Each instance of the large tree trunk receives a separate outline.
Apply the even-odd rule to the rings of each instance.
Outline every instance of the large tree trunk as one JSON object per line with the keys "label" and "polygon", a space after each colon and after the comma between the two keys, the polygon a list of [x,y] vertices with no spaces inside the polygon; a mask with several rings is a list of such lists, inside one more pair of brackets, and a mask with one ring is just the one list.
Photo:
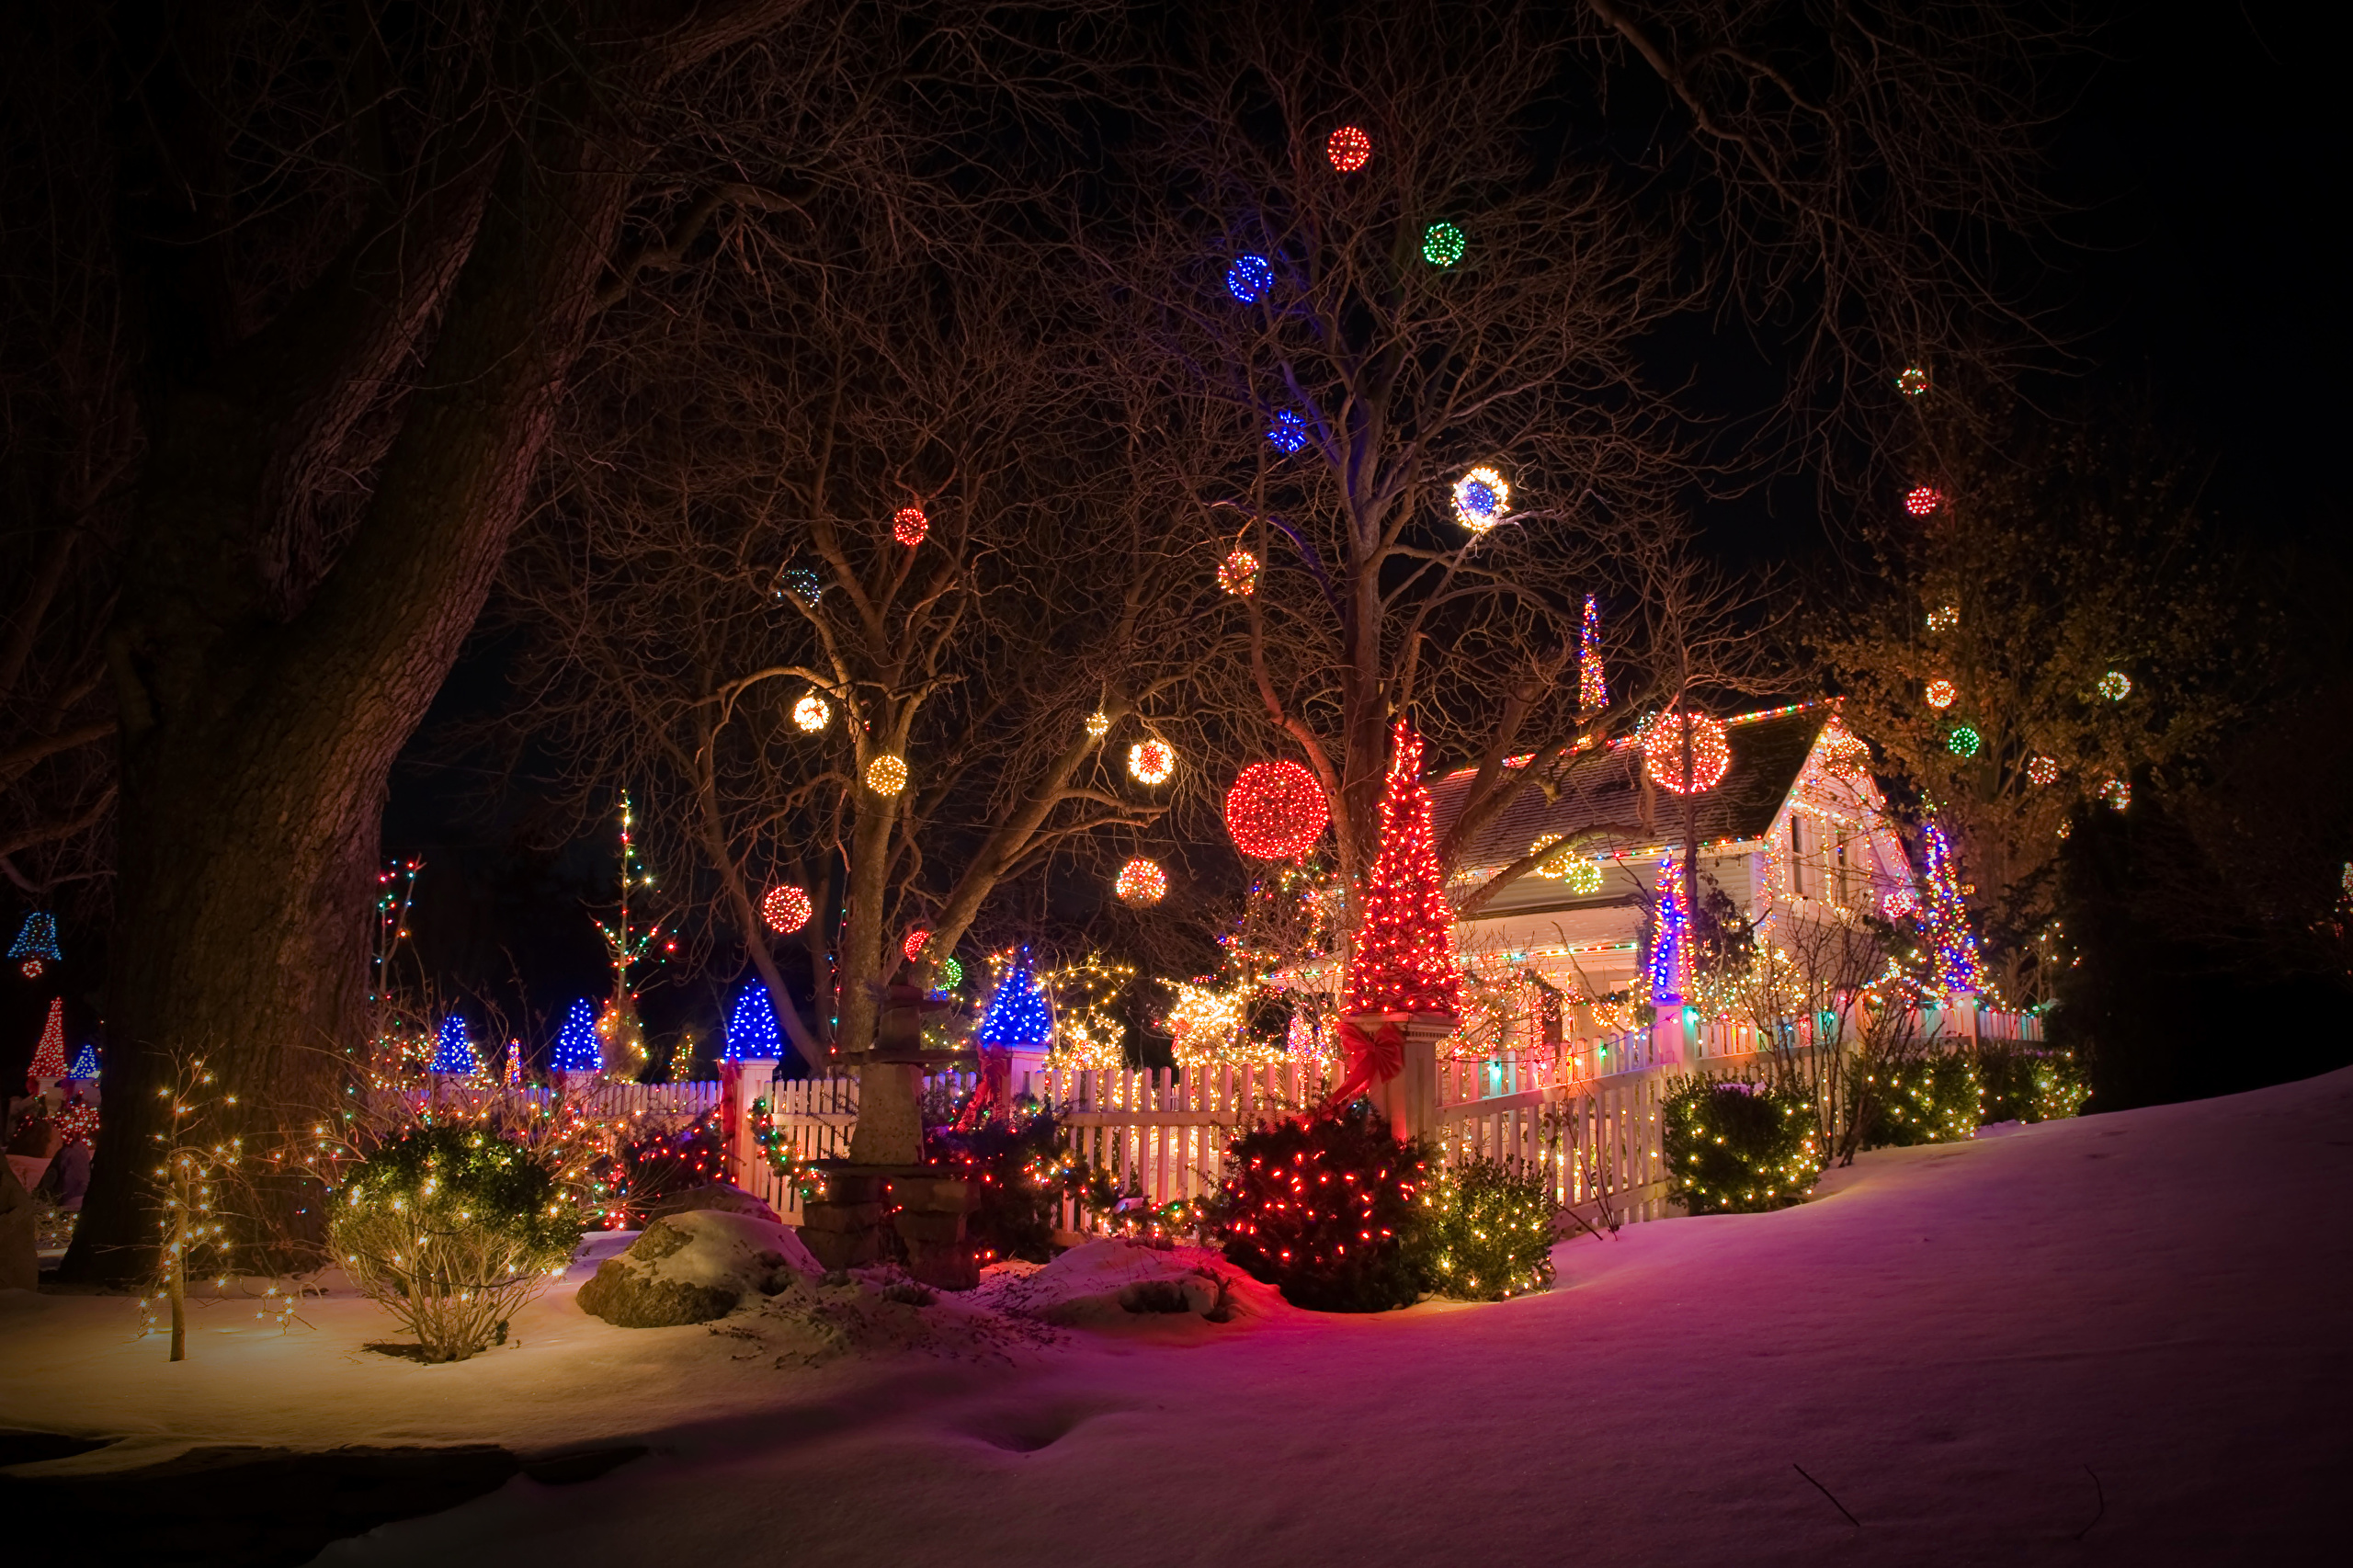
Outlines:
{"label": "large tree trunk", "polygon": [[[107,1109],[86,1206],[63,1271],[74,1279],[132,1280],[151,1266],[154,1229],[143,1193],[170,1060],[202,1055],[234,1096],[249,1157],[265,1157],[281,1127],[308,1128],[333,1106],[347,1052],[361,1047],[368,916],[389,767],[438,690],[481,608],[595,310],[597,290],[644,151],[632,120],[665,74],[788,8],[778,3],[733,6],[631,40],[583,21],[574,36],[520,39],[505,64],[524,74],[516,132],[475,166],[496,176],[456,222],[455,279],[422,309],[360,266],[331,277],[267,330],[163,388],[151,413],[154,441],[136,502],[131,562],[110,652],[122,710],[122,770]],[[258,542],[290,499],[278,492],[321,425],[349,416],[351,382],[421,342],[431,304],[443,299],[440,324],[354,539],[300,613],[278,617],[254,586]],[[282,1193],[267,1222],[315,1232],[315,1218]],[[286,382],[314,369],[314,392]]]}

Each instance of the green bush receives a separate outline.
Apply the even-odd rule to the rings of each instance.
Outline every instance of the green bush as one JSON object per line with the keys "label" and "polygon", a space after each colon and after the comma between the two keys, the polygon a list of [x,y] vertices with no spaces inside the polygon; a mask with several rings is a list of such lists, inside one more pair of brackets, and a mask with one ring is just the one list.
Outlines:
{"label": "green bush", "polygon": [[975,1204],[966,1231],[983,1265],[1011,1257],[1040,1262],[1051,1260],[1057,1202],[1066,1194],[1081,1190],[1084,1184],[1063,1149],[1060,1123],[1051,1111],[1019,1109],[1009,1117],[994,1118],[975,1130],[961,1132],[949,1124],[925,1128],[928,1158],[962,1175],[976,1187]]}
{"label": "green bush", "polygon": [[1426,1282],[1430,1290],[1449,1296],[1493,1301],[1549,1287],[1555,1274],[1551,1254],[1558,1208],[1542,1170],[1524,1170],[1483,1157],[1457,1165],[1434,1182],[1427,1244],[1421,1251],[1427,1259]]}
{"label": "green bush", "polygon": [[552,1158],[481,1128],[443,1124],[417,1126],[382,1143],[359,1163],[334,1197],[329,1225],[333,1244],[357,1290],[386,1309],[417,1336],[421,1359],[436,1362],[463,1359],[505,1338],[508,1319],[569,1261],[583,1231],[579,1209],[560,1180]]}
{"label": "green bush", "polygon": [[1867,1092],[1873,1097],[1861,1142],[1861,1147],[1907,1146],[1966,1140],[1982,1122],[1981,1086],[1974,1055],[1959,1053],[1923,1058],[1891,1070],[1857,1066],[1849,1092],[1859,1099]]}
{"label": "green bush", "polygon": [[1691,1078],[1674,1081],[1662,1108],[1664,1154],[1673,1197],[1693,1214],[1765,1211],[1803,1200],[1823,1168],[1812,1107],[1801,1096],[1780,1093],[1765,1085]]}
{"label": "green bush", "polygon": [[1413,1304],[1421,1291],[1434,1199],[1426,1146],[1397,1140],[1384,1121],[1359,1101],[1336,1114],[1281,1121],[1248,1131],[1231,1144],[1224,1179],[1206,1212],[1207,1232],[1232,1261],[1253,1277],[1274,1285],[1296,1306],[1328,1312],[1376,1312]]}
{"label": "green bush", "polygon": [[1984,1085],[1983,1120],[1987,1123],[2014,1120],[2030,1122],[2063,1119],[2078,1115],[2090,1092],[2081,1063],[2072,1052],[2021,1050],[1990,1044],[1980,1053],[1980,1074]]}

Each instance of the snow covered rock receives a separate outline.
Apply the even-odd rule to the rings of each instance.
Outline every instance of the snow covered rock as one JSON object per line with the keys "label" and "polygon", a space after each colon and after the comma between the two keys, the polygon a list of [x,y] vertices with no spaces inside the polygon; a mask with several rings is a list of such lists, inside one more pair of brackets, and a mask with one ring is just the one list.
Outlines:
{"label": "snow covered rock", "polygon": [[710,1210],[745,1214],[773,1222],[780,1222],[780,1217],[762,1199],[742,1188],[723,1183],[711,1183],[670,1194],[647,1206],[643,1213],[648,1223],[678,1213]]}
{"label": "snow covered rock", "polygon": [[1222,1324],[1238,1315],[1260,1315],[1257,1296],[1268,1293],[1233,1270],[1213,1253],[1199,1248],[1158,1249],[1118,1239],[1086,1243],[1061,1255],[1050,1264],[1014,1278],[983,1283],[983,1296],[1007,1312],[1065,1327],[1110,1328],[1139,1325],[1141,1320],[1184,1317]]}
{"label": "snow covered rock", "polygon": [[791,1284],[795,1274],[815,1276],[819,1267],[793,1231],[779,1223],[752,1215],[701,1209],[673,1215],[652,1223],[622,1255],[607,1259],[579,1290],[576,1301],[584,1311],[622,1327],[661,1327],[707,1322],[733,1312],[748,1294],[771,1295]]}

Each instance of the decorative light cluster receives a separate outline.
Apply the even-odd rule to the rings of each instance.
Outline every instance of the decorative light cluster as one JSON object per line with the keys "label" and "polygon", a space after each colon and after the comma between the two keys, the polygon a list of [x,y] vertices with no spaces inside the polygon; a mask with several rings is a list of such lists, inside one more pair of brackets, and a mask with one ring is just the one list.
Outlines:
{"label": "decorative light cluster", "polygon": [[[1726,726],[1711,715],[1668,710],[1655,717],[1640,733],[1647,775],[1658,786],[1677,794],[1701,793],[1717,786],[1728,771],[1731,756]],[[1683,756],[1688,730],[1690,767],[1687,774]]]}
{"label": "decorative light cluster", "polygon": [[1957,687],[1951,681],[1939,677],[1929,681],[1926,687],[1926,699],[1931,708],[1941,710],[1950,707],[1957,699],[1958,693]]}
{"label": "decorative light cluster", "polygon": [[1850,781],[1861,778],[1868,774],[1871,765],[1871,756],[1869,744],[1834,720],[1825,728],[1823,743],[1823,767],[1831,777]]}
{"label": "decorative light cluster", "polygon": [[892,534],[895,540],[903,546],[914,547],[921,544],[928,534],[928,519],[920,506],[911,506],[897,509],[892,517]]}
{"label": "decorative light cluster", "polygon": [[1473,532],[1483,532],[1494,526],[1508,510],[1511,492],[1507,481],[1493,467],[1482,466],[1470,469],[1457,481],[1451,492],[1456,520]]}
{"label": "decorative light cluster", "polygon": [[1974,757],[1982,748],[1983,737],[1973,727],[1966,724],[1956,725],[1947,735],[1948,749],[1954,755],[1964,758]]}
{"label": "decorative light cluster", "polygon": [[1679,1003],[1688,925],[1680,870],[1672,856],[1660,861],[1656,887],[1657,895],[1650,957],[1645,971],[1654,1003],[1662,1006]]}
{"label": "decorative light cluster", "polygon": [[85,1042],[80,1049],[64,1076],[68,1082],[95,1082],[100,1077],[100,1065],[95,1043]]}
{"label": "decorative light cluster", "polygon": [[1931,819],[1923,833],[1927,903],[1920,916],[1921,929],[1932,947],[1938,987],[1947,995],[1983,991],[1984,981],[1949,839],[1940,824]]}
{"label": "decorative light cluster", "polygon": [[1927,517],[1938,511],[1943,501],[1942,494],[1931,486],[1922,485],[1910,489],[1905,497],[1905,510],[1914,517]]}
{"label": "decorative light cluster", "polygon": [[892,754],[882,754],[871,759],[865,769],[864,779],[867,788],[879,795],[888,797],[896,796],[907,786],[909,771],[904,757]]}
{"label": "decorative light cluster", "polygon": [[1927,617],[1927,628],[1931,631],[1945,631],[1957,628],[1960,619],[1960,610],[1957,605],[1948,603],[1929,611]]}
{"label": "decorative light cluster", "polygon": [[1332,167],[1341,174],[1354,174],[1365,167],[1372,154],[1371,140],[1365,131],[1352,123],[1336,128],[1327,140],[1325,152]]}
{"label": "decorative light cluster", "polygon": [[[1603,872],[1599,864],[1591,858],[1574,853],[1563,839],[1557,842],[1557,848],[1535,868],[1536,874],[1564,882],[1572,893],[1586,895],[1597,892],[1602,885]],[[1530,845],[1530,853],[1536,853],[1556,841],[1549,835]]]}
{"label": "decorative light cluster", "polygon": [[790,935],[802,928],[813,915],[813,906],[808,892],[796,885],[779,884],[769,888],[762,902],[762,918],[779,935]]}
{"label": "decorative light cluster", "polygon": [[795,723],[804,733],[815,733],[824,730],[830,722],[831,712],[830,704],[813,689],[803,694],[796,702],[792,710],[792,717]]}
{"label": "decorative light cluster", "polygon": [[1256,1278],[1276,1284],[1291,1304],[1314,1310],[1378,1311],[1411,1304],[1416,1294],[1415,1268],[1404,1254],[1405,1233],[1422,1230],[1431,1207],[1424,1164],[1414,1146],[1398,1143],[1383,1118],[1352,1107],[1336,1115],[1281,1119],[1246,1132],[1234,1143],[1221,1179],[1213,1236],[1229,1259]]}
{"label": "decorative light cluster", "polygon": [[1910,888],[1899,888],[1884,895],[1881,902],[1882,912],[1890,921],[1901,920],[1911,915],[1917,909],[1917,899]]}
{"label": "decorative light cluster", "polygon": [[1254,763],[1243,770],[1226,795],[1224,812],[1229,832],[1237,847],[1246,856],[1266,860],[1294,859],[1309,852],[1329,822],[1329,805],[1321,784],[1307,767],[1292,760]]}
{"label": "decorative light cluster", "polygon": [[1085,722],[1085,732],[1089,738],[1099,741],[1107,734],[1111,723],[1110,715],[1100,710],[1090,712]]}
{"label": "decorative light cluster", "polygon": [[1279,450],[1286,454],[1295,454],[1307,444],[1310,433],[1306,420],[1295,410],[1287,408],[1279,411],[1266,433],[1267,441]]}
{"label": "decorative light cluster", "polygon": [[6,956],[18,963],[21,973],[27,978],[38,978],[49,963],[61,962],[63,956],[58,943],[53,915],[44,911],[34,911],[27,915]]}
{"label": "decorative light cluster", "polygon": [[1580,628],[1578,710],[1581,715],[1597,712],[1608,706],[1608,690],[1600,638],[1600,621],[1597,596],[1588,593],[1584,599]]}
{"label": "decorative light cluster", "polygon": [[822,595],[821,580],[815,571],[803,565],[786,569],[781,574],[779,594],[790,594],[813,608],[820,601]]}
{"label": "decorative light cluster", "polygon": [[1246,304],[1256,303],[1272,285],[1273,270],[1266,256],[1252,254],[1239,256],[1230,266],[1225,275],[1225,287],[1237,301]]}
{"label": "decorative light cluster", "polygon": [[1140,782],[1149,785],[1158,785],[1172,778],[1176,766],[1176,755],[1173,747],[1157,737],[1137,743],[1130,748],[1127,766],[1131,776]]}
{"label": "decorative light cluster", "polygon": [[963,968],[960,960],[951,955],[939,960],[935,967],[936,994],[949,992],[961,985],[963,978]]}
{"label": "decorative light cluster", "polygon": [[1015,952],[990,1002],[976,1037],[981,1046],[997,1049],[1043,1050],[1052,1040],[1052,1020],[1048,993],[1034,972],[1026,946]]}
{"label": "decorative light cluster", "polygon": [[1381,803],[1379,850],[1362,896],[1363,919],[1347,976],[1347,1013],[1460,1014],[1460,974],[1453,951],[1453,914],[1444,893],[1432,835],[1430,796],[1419,775],[1425,744],[1407,721],[1400,718],[1392,730],[1392,756]]}
{"label": "decorative light cluster", "polygon": [[911,928],[903,938],[902,954],[908,961],[913,962],[920,959],[933,934],[929,927],[919,925]]}
{"label": "decorative light cluster", "polygon": [[67,1074],[63,1017],[63,996],[51,999],[29,1070],[29,1076],[40,1079],[63,1079]]}
{"label": "decorative light cluster", "polygon": [[1467,239],[1462,230],[1451,222],[1440,222],[1429,225],[1425,233],[1421,252],[1426,262],[1437,267],[1449,268],[1458,264],[1465,253]]}
{"label": "decorative light cluster", "polygon": [[1905,368],[1896,378],[1897,388],[1904,396],[1917,398],[1930,390],[1930,378],[1927,369],[1915,366]]}
{"label": "decorative light cluster", "polygon": [[1259,563],[1254,554],[1247,550],[1237,548],[1221,562],[1217,571],[1217,579],[1220,585],[1228,595],[1243,597],[1253,597],[1257,584]]}
{"label": "decorative light cluster", "polygon": [[2029,759],[2027,765],[2027,775],[2030,782],[2038,786],[2048,786],[2057,779],[2059,773],[2059,764],[2055,758],[2045,755],[2036,755]]}
{"label": "decorative light cluster", "polygon": [[559,1074],[595,1073],[601,1065],[595,1008],[587,999],[580,998],[571,1006],[552,1050],[550,1062],[551,1070]]}
{"label": "decorative light cluster", "polygon": [[2121,778],[2110,777],[2103,785],[2100,791],[2101,799],[2113,810],[2122,812],[2129,808],[2131,801],[2131,790],[2129,781]]}
{"label": "decorative light cluster", "polygon": [[2098,684],[2097,688],[2100,695],[2112,701],[2121,701],[2130,695],[2132,689],[2132,683],[2127,675],[2119,670],[2110,670],[2104,675]]}
{"label": "decorative light cluster", "polygon": [[774,1061],[781,1058],[782,1047],[775,1013],[764,983],[756,978],[740,989],[727,1021],[723,1059],[729,1061]]}
{"label": "decorative light cluster", "polygon": [[436,1052],[429,1070],[438,1074],[473,1076],[481,1073],[481,1062],[469,1039],[462,1016],[452,1014],[445,1017],[438,1030]]}
{"label": "decorative light cluster", "polygon": [[1115,894],[1123,903],[1135,907],[1149,907],[1157,903],[1167,894],[1168,883],[1165,871],[1154,860],[1136,856],[1123,864],[1117,875],[1114,884]]}

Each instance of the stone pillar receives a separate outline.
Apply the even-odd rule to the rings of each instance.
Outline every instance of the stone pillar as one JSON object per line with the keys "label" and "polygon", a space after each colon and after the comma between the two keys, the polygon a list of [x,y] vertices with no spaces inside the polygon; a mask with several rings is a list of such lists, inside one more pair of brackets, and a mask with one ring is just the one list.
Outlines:
{"label": "stone pillar", "polygon": [[851,1142],[849,1162],[858,1166],[914,1166],[923,1159],[920,1106],[921,1065],[914,1062],[868,1061],[860,1065],[858,1114]]}
{"label": "stone pillar", "polygon": [[1395,1025],[1403,1038],[1401,1067],[1396,1077],[1373,1084],[1368,1096],[1399,1139],[1415,1138],[1434,1131],[1438,1124],[1438,1078],[1435,1050],[1438,1042],[1461,1026],[1459,1017],[1429,1014],[1400,1015],[1357,1015],[1348,1020],[1369,1034],[1376,1034],[1384,1026]]}

